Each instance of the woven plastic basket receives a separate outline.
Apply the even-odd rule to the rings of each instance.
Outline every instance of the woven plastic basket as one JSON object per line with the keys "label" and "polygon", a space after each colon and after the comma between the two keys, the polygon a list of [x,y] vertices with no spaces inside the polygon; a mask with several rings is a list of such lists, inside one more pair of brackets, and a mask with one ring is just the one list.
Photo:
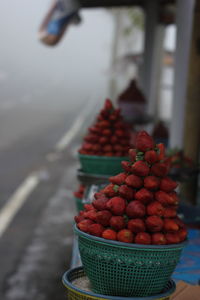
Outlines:
{"label": "woven plastic basket", "polygon": [[182,250],[186,243],[186,242],[178,244],[162,246],[131,244],[107,240],[90,235],[87,234],[77,229],[75,224],[75,232],[78,236],[79,249],[82,262],[86,273],[91,282],[93,292],[108,295],[133,297],[144,297],[160,293],[167,284],[179,260]]}
{"label": "woven plastic basket", "polygon": [[118,173],[122,172],[121,161],[126,160],[128,160],[128,157],[114,157],[96,156],[79,154],[79,159],[81,164],[82,170],[86,173],[94,174],[107,175],[115,175]]}
{"label": "woven plastic basket", "polygon": [[142,297],[136,298],[131,297],[131,298],[127,297],[107,296],[86,291],[82,289],[81,289],[73,284],[73,281],[77,279],[82,278],[86,275],[82,267],[78,267],[78,268],[71,269],[64,274],[62,280],[64,285],[67,289],[68,295],[68,300],[95,300],[99,299],[120,300],[165,300],[169,299],[169,297],[175,290],[175,283],[171,280],[169,281],[164,289],[160,294],[148,297]]}
{"label": "woven plastic basket", "polygon": [[75,197],[74,199],[76,204],[76,208],[79,213],[81,210],[83,210],[84,204],[82,201],[82,199],[80,198]]}

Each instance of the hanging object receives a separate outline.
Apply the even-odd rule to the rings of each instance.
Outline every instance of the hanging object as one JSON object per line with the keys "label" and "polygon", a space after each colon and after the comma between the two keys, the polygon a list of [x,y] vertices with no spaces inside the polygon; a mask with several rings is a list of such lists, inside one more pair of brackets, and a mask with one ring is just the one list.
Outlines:
{"label": "hanging object", "polygon": [[52,46],[56,45],[61,39],[66,31],[67,27],[72,24],[79,24],[81,20],[79,14],[78,15],[78,10],[80,6],[78,1],[76,0],[53,0],[53,1],[41,25],[39,29],[39,38],[43,43],[47,45]]}

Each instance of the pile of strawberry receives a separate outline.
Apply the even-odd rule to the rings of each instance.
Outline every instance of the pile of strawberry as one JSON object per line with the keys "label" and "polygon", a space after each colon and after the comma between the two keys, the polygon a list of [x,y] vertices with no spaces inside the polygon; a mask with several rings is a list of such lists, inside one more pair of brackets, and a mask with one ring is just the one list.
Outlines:
{"label": "pile of strawberry", "polygon": [[82,199],[84,195],[85,187],[86,189],[85,185],[81,184],[80,184],[78,188],[73,194],[76,198]]}
{"label": "pile of strawberry", "polygon": [[133,149],[129,150],[130,162],[122,161],[124,172],[110,178],[110,183],[102,190],[94,195],[93,203],[85,205],[85,210],[75,217],[75,221],[80,230],[93,235],[106,239],[115,240],[128,243],[149,244],[160,245],[180,243],[186,239],[187,235],[187,231],[184,224],[177,215],[177,210],[179,199],[175,191],[177,184],[167,176],[168,170],[168,166],[165,162],[164,145],[162,144],[155,145],[153,139],[144,131],[137,134],[136,143],[136,150]]}
{"label": "pile of strawberry", "polygon": [[120,109],[114,109],[112,102],[108,99],[107,99],[102,110],[100,112],[97,117],[97,119],[94,125],[88,129],[89,133],[85,136],[83,145],[79,150],[80,154],[92,155],[103,156],[111,156],[109,157],[115,156],[120,157],[128,155],[128,151],[130,148],[130,134],[129,129],[127,125],[124,121],[120,113]]}

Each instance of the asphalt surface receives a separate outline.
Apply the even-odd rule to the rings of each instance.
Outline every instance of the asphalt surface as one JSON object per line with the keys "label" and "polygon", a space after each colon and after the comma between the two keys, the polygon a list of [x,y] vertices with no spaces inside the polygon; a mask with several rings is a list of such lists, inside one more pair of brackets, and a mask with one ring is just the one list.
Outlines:
{"label": "asphalt surface", "polygon": [[76,154],[79,145],[87,126],[94,118],[95,104],[88,113],[81,128],[64,151],[58,152],[55,149],[55,144],[62,136],[66,131],[70,130],[72,124],[81,112],[83,107],[84,102],[80,103],[79,110],[75,109],[74,111],[48,126],[40,126],[40,130],[29,136],[27,135],[17,142],[13,142],[11,146],[4,150],[2,148],[0,154],[1,176],[4,180],[0,182],[1,198],[1,209],[6,203],[6,202],[18,186],[30,173],[35,172],[39,177],[39,184],[29,196],[8,227],[0,239],[0,264],[1,268],[0,277],[0,299],[5,300],[36,300],[65,299],[66,293],[61,281],[62,275],[70,266],[73,237],[73,217],[76,212],[73,197],[73,192],[77,186],[76,171],[79,166]]}

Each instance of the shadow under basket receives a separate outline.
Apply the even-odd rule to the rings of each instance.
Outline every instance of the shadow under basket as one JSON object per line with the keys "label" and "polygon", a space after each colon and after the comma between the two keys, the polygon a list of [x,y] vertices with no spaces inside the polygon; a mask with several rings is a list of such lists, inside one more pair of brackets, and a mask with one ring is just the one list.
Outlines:
{"label": "shadow under basket", "polygon": [[170,296],[175,290],[176,286],[173,280],[169,280],[169,281],[161,293],[159,294],[147,297],[127,297],[109,296],[95,293],[87,291],[82,288],[78,287],[77,285],[73,284],[73,281],[79,279],[79,280],[84,279],[86,275],[82,266],[77,268],[71,269],[66,272],[63,276],[62,280],[64,285],[67,289],[68,295],[68,300],[95,300],[99,299],[120,300],[168,300]]}
{"label": "shadow under basket", "polygon": [[78,154],[78,155],[81,165],[83,172],[91,174],[108,175],[115,175],[123,171],[121,164],[121,161],[127,161],[130,159],[127,157],[112,157],[100,156],[90,155]]}
{"label": "shadow under basket", "polygon": [[151,245],[129,244],[116,241],[107,240],[87,234],[79,230],[75,224],[75,232],[78,237],[78,245],[83,266],[86,274],[90,280],[93,292],[106,295],[130,297],[144,297],[159,294],[167,285],[175,268],[179,261],[182,250],[187,243],[185,242],[178,244],[158,246],[159,245]]}

